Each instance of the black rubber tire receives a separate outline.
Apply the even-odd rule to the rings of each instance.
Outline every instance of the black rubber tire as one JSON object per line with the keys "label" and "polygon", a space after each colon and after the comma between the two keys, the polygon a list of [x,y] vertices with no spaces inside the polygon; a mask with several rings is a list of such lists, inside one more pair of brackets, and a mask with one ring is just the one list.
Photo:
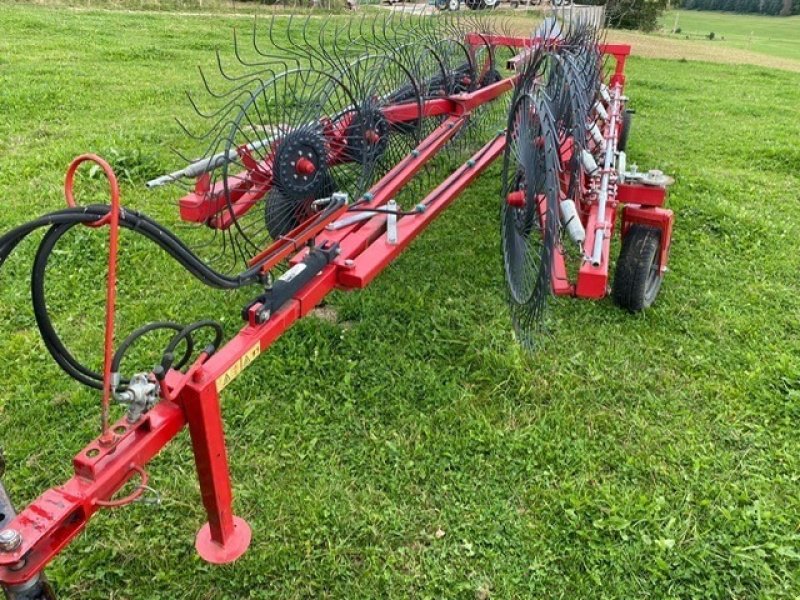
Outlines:
{"label": "black rubber tire", "polygon": [[634,112],[626,109],[622,115],[622,122],[619,140],[618,138],[617,149],[620,152],[625,152],[627,145]]}
{"label": "black rubber tire", "polygon": [[663,278],[660,268],[659,256],[661,232],[656,228],[635,224],[630,227],[622,242],[622,248],[617,263],[612,294],[615,302],[620,306],[632,312],[638,312],[651,306],[659,292]]}

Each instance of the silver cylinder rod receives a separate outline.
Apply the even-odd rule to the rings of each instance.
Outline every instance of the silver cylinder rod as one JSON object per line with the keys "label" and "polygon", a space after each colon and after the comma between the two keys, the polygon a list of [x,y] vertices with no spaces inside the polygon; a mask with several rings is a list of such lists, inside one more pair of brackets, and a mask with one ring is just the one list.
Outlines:
{"label": "silver cylinder rod", "polygon": [[606,125],[607,131],[603,165],[598,200],[598,209],[593,250],[591,257],[591,264],[596,267],[602,263],[602,254],[606,225],[605,221],[611,170],[613,165],[616,147],[616,137],[615,130],[620,111],[620,95],[621,91],[619,85],[615,85],[611,92],[611,101],[609,109],[609,120]]}
{"label": "silver cylinder rod", "polygon": [[362,221],[369,219],[378,214],[376,211],[364,211],[351,214],[331,223],[326,226],[326,229],[330,231],[335,231]]}
{"label": "silver cylinder rod", "polygon": [[[161,176],[146,183],[146,188],[153,188],[169,184],[184,178],[194,178],[209,172],[226,163],[233,162],[239,155],[238,149],[232,149],[228,151],[216,154],[208,158],[199,159],[183,169]],[[250,151],[258,150],[271,145],[281,137],[285,137],[288,132],[270,137],[247,144],[245,148]],[[336,114],[333,120],[337,121],[358,109],[356,105],[349,105]],[[300,126],[305,127],[314,126],[313,121]],[[281,126],[275,126],[273,130]]]}
{"label": "silver cylinder rod", "polygon": [[[195,178],[201,175],[209,172],[227,163],[235,161],[239,155],[238,149],[232,149],[228,151],[219,153],[207,158],[197,160],[183,169],[159,177],[149,181],[145,184],[147,188],[153,188],[169,184],[184,178]],[[247,144],[245,148],[250,151],[259,150],[272,144],[278,138],[272,137]]]}

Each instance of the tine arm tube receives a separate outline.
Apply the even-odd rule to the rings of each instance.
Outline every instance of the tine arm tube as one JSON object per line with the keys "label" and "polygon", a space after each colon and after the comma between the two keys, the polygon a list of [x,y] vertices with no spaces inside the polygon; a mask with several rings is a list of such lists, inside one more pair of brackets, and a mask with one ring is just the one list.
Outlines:
{"label": "tine arm tube", "polygon": [[611,91],[611,105],[609,110],[610,116],[606,129],[603,167],[598,198],[597,229],[591,259],[592,266],[599,266],[602,261],[602,254],[606,225],[606,208],[611,171],[613,167],[617,136],[616,129],[620,111],[620,97],[621,89],[617,84]]}

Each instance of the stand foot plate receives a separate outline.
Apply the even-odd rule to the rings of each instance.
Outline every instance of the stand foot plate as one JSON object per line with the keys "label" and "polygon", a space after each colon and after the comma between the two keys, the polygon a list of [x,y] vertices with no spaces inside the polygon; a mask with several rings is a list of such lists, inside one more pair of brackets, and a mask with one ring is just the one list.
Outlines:
{"label": "stand foot plate", "polygon": [[234,533],[224,545],[216,542],[211,538],[210,527],[208,523],[204,524],[196,536],[195,548],[202,559],[213,564],[226,564],[234,561],[244,554],[250,545],[251,537],[251,530],[248,524],[244,519],[234,516]]}

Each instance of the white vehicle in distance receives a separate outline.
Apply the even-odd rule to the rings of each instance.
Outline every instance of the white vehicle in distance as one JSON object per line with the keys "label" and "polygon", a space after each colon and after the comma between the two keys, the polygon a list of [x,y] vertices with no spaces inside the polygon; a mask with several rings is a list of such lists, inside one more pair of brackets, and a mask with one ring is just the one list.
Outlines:
{"label": "white vehicle in distance", "polygon": [[[544,4],[548,4],[552,6],[562,6],[570,4],[571,0],[511,0],[507,3],[513,8],[521,6],[538,6]],[[466,7],[472,10],[482,10],[493,9],[500,5],[502,0],[464,0],[463,3]],[[461,0],[429,0],[428,4],[435,6],[438,10],[443,10],[455,11],[460,10],[462,2]]]}

